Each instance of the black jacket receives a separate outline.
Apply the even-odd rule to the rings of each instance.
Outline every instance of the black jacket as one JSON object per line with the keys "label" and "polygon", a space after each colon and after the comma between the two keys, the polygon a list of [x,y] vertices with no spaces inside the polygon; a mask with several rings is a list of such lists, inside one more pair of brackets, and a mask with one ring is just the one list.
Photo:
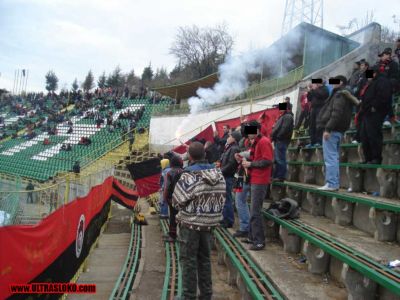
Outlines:
{"label": "black jacket", "polygon": [[237,153],[239,153],[239,148],[237,143],[235,141],[229,148],[224,151],[221,157],[221,171],[224,177],[233,177],[237,170],[238,166],[238,164],[234,156]]}
{"label": "black jacket", "polygon": [[325,102],[329,96],[329,92],[327,87],[326,86],[322,86],[314,90],[310,90],[307,95],[308,100],[311,102],[311,109],[316,109],[320,108],[324,106]]}
{"label": "black jacket", "polygon": [[362,98],[361,107],[361,111],[364,113],[370,113],[374,110],[383,114],[388,113],[391,105],[392,95],[392,88],[390,80],[382,74],[378,74],[369,84]]}
{"label": "black jacket", "polygon": [[289,111],[283,114],[276,122],[271,133],[272,141],[283,142],[289,144],[291,140],[293,132],[294,122],[293,113]]}
{"label": "black jacket", "polygon": [[318,116],[317,121],[317,127],[322,130],[330,132],[333,131],[341,132],[345,132],[349,128],[352,117],[352,109],[353,105],[358,105],[359,101],[347,90],[343,88],[339,88],[333,90],[331,97],[327,100],[325,105],[322,108]]}
{"label": "black jacket", "polygon": [[205,151],[205,158],[209,163],[213,163],[220,159],[220,153],[218,148],[216,144],[214,143],[208,147]]}
{"label": "black jacket", "polygon": [[224,137],[219,138],[218,136],[214,137],[214,143],[217,144],[218,149],[219,151],[219,155],[221,155],[224,150],[225,145],[227,141],[229,135],[230,134],[226,133],[222,136]]}

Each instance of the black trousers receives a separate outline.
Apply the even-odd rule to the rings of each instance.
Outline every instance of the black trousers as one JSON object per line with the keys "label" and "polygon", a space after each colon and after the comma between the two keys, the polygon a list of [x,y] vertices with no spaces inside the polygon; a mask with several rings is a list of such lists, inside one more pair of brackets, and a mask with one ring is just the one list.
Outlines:
{"label": "black trousers", "polygon": [[177,229],[176,216],[178,212],[172,205],[173,204],[168,203],[169,209],[169,235],[170,237],[175,239],[177,236]]}
{"label": "black trousers", "polygon": [[376,160],[380,163],[382,160],[382,152],[383,140],[382,127],[386,113],[374,112],[376,113],[368,113],[364,115],[362,120],[361,127],[360,136],[363,149],[364,157],[367,162],[374,160]]}
{"label": "black trousers", "polygon": [[304,120],[304,124],[303,128],[306,129],[309,125],[309,110],[302,110],[299,117],[298,121],[295,127],[296,129],[300,129],[301,126]]}
{"label": "black trousers", "polygon": [[313,108],[311,109],[310,118],[310,125],[309,123],[310,128],[309,129],[311,144],[317,144],[317,143],[322,145],[322,140],[323,130],[317,128],[317,118],[321,109],[322,108]]}

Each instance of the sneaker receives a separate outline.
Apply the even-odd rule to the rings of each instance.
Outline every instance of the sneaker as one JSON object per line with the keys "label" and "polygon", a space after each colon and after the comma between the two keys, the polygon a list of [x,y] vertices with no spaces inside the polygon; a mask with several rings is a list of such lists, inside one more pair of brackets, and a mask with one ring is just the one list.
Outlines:
{"label": "sneaker", "polygon": [[262,243],[258,244],[255,244],[250,246],[249,249],[249,250],[258,251],[263,250],[265,248],[265,244],[261,244]]}
{"label": "sneaker", "polygon": [[272,182],[283,182],[286,180],[283,178],[274,178],[273,177]]}
{"label": "sneaker", "polygon": [[232,228],[233,226],[233,224],[229,224],[225,221],[221,221],[220,224],[221,227],[226,228]]}
{"label": "sneaker", "polygon": [[241,231],[240,230],[236,231],[233,235],[236,239],[237,238],[247,237],[248,236],[248,232],[246,231]]}
{"label": "sneaker", "polygon": [[318,190],[329,191],[336,191],[339,189],[337,188],[333,188],[328,186],[330,185],[326,184],[323,186],[318,188]]}
{"label": "sneaker", "polygon": [[248,244],[253,244],[253,241],[248,238],[243,238],[245,239],[241,239],[241,242]]}
{"label": "sneaker", "polygon": [[350,143],[355,144],[357,144],[360,143],[356,140],[354,140]]}
{"label": "sneaker", "polygon": [[381,164],[381,161],[377,159],[374,159],[370,161],[369,160],[368,164]]}
{"label": "sneaker", "polygon": [[384,121],[383,126],[390,127],[391,127],[391,125],[390,121],[386,121],[388,120]]}

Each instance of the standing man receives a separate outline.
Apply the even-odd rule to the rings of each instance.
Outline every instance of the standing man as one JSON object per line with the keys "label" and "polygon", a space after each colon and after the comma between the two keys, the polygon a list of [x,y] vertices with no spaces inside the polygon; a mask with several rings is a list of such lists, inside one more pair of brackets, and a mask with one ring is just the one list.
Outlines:
{"label": "standing man", "polygon": [[294,124],[294,119],[293,114],[289,105],[286,105],[286,110],[284,110],[282,114],[275,124],[271,136],[274,143],[274,164],[273,177],[272,175],[274,181],[279,181],[283,182],[286,178],[287,168],[286,156],[287,148],[290,143],[292,137]]}
{"label": "standing man", "polygon": [[361,133],[360,131],[361,140],[365,161],[365,163],[372,164],[380,164],[382,160],[382,148],[383,142],[382,125],[386,116],[390,110],[392,98],[392,88],[390,80],[383,74],[379,72],[379,67],[375,65],[372,69],[374,77],[369,79],[369,83],[362,97],[360,113],[362,113],[363,117],[361,124]]}
{"label": "standing man", "polygon": [[[390,80],[392,89],[392,94],[397,92],[399,89],[399,82],[400,78],[399,71],[399,64],[392,59],[392,48],[385,48],[383,52],[378,55],[380,59],[378,62],[379,72],[385,76]],[[385,121],[384,121],[383,125],[387,126],[391,126],[391,123],[389,121],[395,122],[397,121],[392,104],[394,103],[392,98],[389,112],[388,110],[388,115]]]}
{"label": "standing man", "polygon": [[325,186],[318,188],[321,190],[330,191],[334,191],[338,190],[340,185],[339,166],[340,149],[339,148],[343,133],[349,128],[352,116],[352,108],[354,104],[358,104],[358,100],[347,90],[344,89],[347,84],[346,77],[339,75],[334,78],[337,82],[333,86],[332,94],[327,101],[321,110],[317,125],[319,129],[323,131],[323,154],[325,166]]}
{"label": "standing man", "polygon": [[309,122],[310,102],[308,101],[307,94],[308,96],[307,90],[302,93],[300,102],[301,106],[301,112],[296,125],[295,128],[295,129],[299,130],[303,123],[304,122],[303,128],[306,129],[308,128]]}
{"label": "standing man", "polygon": [[223,135],[220,139],[216,130],[214,133],[214,142],[217,144],[219,152],[219,157],[222,155],[224,148],[226,144],[229,133],[230,127],[229,125],[224,125],[223,128]]}
{"label": "standing man", "polygon": [[[243,156],[242,165],[249,172],[250,179],[251,201],[250,219],[249,234],[248,238],[243,240],[243,242],[252,244],[249,249],[257,251],[262,250],[265,246],[265,240],[263,219],[261,213],[262,205],[267,193],[268,185],[270,184],[271,176],[271,168],[273,160],[273,152],[272,145],[269,139],[261,134],[260,130],[261,128],[260,124],[256,121],[250,121],[248,127],[252,131],[248,135],[251,145],[249,155],[249,161]],[[257,129],[255,134],[253,128]]]}
{"label": "standing man", "polygon": [[226,145],[223,153],[221,157],[221,163],[220,167],[226,183],[226,199],[223,211],[223,219],[221,225],[226,228],[231,228],[234,223],[234,218],[233,199],[232,194],[234,182],[234,176],[236,172],[238,167],[238,163],[235,158],[235,154],[239,152],[239,148],[238,144],[241,139],[241,134],[237,131],[233,131],[228,137]]}
{"label": "standing man", "polygon": [[205,155],[204,146],[198,142],[194,142],[190,144],[188,152],[190,161],[190,165],[185,170],[176,184],[172,199],[173,206],[179,211],[176,217],[179,228],[180,252],[180,261],[182,268],[183,289],[182,296],[184,300],[193,300],[197,298],[197,285],[200,291],[199,299],[205,299],[210,300],[212,297],[212,280],[210,255],[211,253],[211,239],[212,235],[211,231],[214,227],[218,226],[222,218],[222,211],[225,203],[226,191],[225,181],[221,171],[205,161]]}
{"label": "standing man", "polygon": [[310,144],[305,147],[318,146],[322,144],[322,133],[317,127],[317,118],[319,114],[321,109],[324,105],[325,101],[329,96],[329,92],[327,87],[321,83],[313,83],[308,88],[308,93],[307,97],[311,104],[310,122],[309,126],[310,140]]}
{"label": "standing man", "polygon": [[129,149],[130,153],[132,151],[132,147],[135,139],[135,136],[133,131],[135,130],[133,129],[131,129],[128,134],[129,142]]}
{"label": "standing man", "polygon": [[165,201],[168,203],[169,209],[169,232],[167,237],[165,237],[166,241],[171,242],[175,242],[177,235],[177,229],[176,216],[178,212],[172,205],[172,197],[176,184],[180,177],[182,173],[183,169],[183,162],[181,158],[176,155],[172,155],[170,159],[170,170],[166,173],[163,193]]}
{"label": "standing man", "polygon": [[27,198],[27,202],[28,204],[30,199],[30,203],[34,203],[33,198],[33,193],[32,191],[34,190],[34,186],[31,180],[29,180],[29,182],[27,186],[26,187],[27,192],[28,191]]}
{"label": "standing man", "polygon": [[396,59],[397,57],[397,61],[400,65],[400,38],[398,38],[396,42],[396,48],[394,52]]}

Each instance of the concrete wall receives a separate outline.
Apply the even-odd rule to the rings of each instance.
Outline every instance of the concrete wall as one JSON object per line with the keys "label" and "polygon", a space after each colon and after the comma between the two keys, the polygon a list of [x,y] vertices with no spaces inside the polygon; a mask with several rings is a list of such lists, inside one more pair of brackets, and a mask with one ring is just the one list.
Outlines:
{"label": "concrete wall", "polygon": [[[246,101],[239,104],[232,105],[227,103],[217,109],[201,112],[193,116],[185,115],[152,117],[150,123],[150,146],[152,151],[162,152],[167,151],[179,144],[179,140],[176,139],[176,133],[181,123],[185,122],[184,132],[188,134],[181,135],[181,141],[184,142],[192,137],[204,129],[211,123],[218,119],[219,120],[229,119],[239,117],[242,109],[242,114],[250,114],[250,101]],[[283,101],[284,97],[289,96],[293,105],[293,111],[297,111],[298,87],[296,86],[277,93],[273,96],[259,99],[253,102],[252,108],[252,112],[261,111]]]}

